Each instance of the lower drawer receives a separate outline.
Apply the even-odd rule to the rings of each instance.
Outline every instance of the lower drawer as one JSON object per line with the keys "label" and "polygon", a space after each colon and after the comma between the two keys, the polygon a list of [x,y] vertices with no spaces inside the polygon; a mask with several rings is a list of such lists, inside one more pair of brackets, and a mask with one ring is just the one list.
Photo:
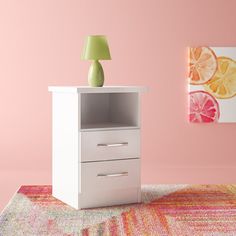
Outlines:
{"label": "lower drawer", "polygon": [[81,208],[87,208],[113,205],[133,203],[140,201],[140,159],[126,159],[128,160],[111,161],[97,162],[85,163],[81,163],[81,184],[79,200],[80,202],[79,204]]}
{"label": "lower drawer", "polygon": [[80,209],[91,208],[101,207],[119,205],[127,204],[138,203],[141,201],[141,192],[140,188],[129,188],[127,189],[117,189],[98,191],[88,191],[79,195],[79,207]]}

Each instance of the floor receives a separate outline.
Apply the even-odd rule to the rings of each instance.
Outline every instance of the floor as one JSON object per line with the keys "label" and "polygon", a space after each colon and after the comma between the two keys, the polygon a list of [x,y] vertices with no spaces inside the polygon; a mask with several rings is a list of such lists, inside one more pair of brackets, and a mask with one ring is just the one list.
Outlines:
{"label": "floor", "polygon": [[142,203],[136,204],[97,208],[77,210],[58,200],[51,195],[52,189],[51,185],[37,186],[22,186],[12,200],[8,206],[0,216],[0,235],[8,236],[17,235],[56,235],[79,235],[83,236],[94,235],[130,235],[135,236],[148,235],[177,236],[181,235],[190,236],[198,236],[202,235],[207,236],[218,235],[231,236],[236,235],[236,185],[230,184],[206,185],[175,185],[142,185]]}
{"label": "floor", "polygon": [[49,169],[48,171],[44,170],[40,171],[26,170],[19,171],[15,170],[0,170],[0,190],[1,188],[0,195],[0,212],[1,212],[12,197],[14,194],[22,184],[28,185],[37,184],[41,185],[46,184],[51,184],[51,172]]}

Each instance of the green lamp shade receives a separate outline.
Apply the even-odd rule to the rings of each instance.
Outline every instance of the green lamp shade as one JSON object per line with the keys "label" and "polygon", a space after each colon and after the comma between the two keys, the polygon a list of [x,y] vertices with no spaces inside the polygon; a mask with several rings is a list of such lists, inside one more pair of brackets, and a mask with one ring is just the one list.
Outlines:
{"label": "green lamp shade", "polygon": [[86,40],[82,56],[82,59],[87,60],[110,60],[111,58],[109,49],[107,41],[105,36],[101,35],[91,35],[86,38]]}

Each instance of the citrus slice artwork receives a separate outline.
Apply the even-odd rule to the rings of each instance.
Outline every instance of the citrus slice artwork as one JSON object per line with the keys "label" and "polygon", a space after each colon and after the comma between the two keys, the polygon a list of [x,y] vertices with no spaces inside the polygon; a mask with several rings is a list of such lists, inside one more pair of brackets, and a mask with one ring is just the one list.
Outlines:
{"label": "citrus slice artwork", "polygon": [[214,76],[204,85],[205,89],[212,94],[217,98],[222,99],[227,99],[232,97],[236,95],[236,61],[232,60],[231,58],[225,57],[220,57],[217,59],[218,63],[218,69]]}
{"label": "citrus slice artwork", "polygon": [[219,107],[218,103],[214,97],[208,93],[204,91],[192,91],[194,92],[190,92],[189,97],[190,95],[190,104],[189,121],[192,122],[196,123],[209,122],[217,122],[220,115],[219,111]]}
{"label": "citrus slice artwork", "polygon": [[188,120],[192,123],[221,123],[236,122],[236,47],[209,47],[205,46],[203,47],[190,47],[189,50],[188,77],[188,91],[189,89],[188,97],[189,101],[188,110]]}
{"label": "citrus slice artwork", "polygon": [[189,55],[190,56],[189,61],[189,80],[191,84],[197,84],[195,85],[203,84],[210,80],[215,73],[217,69],[217,58],[213,50],[212,50],[208,47],[197,47],[195,48],[190,48]]}

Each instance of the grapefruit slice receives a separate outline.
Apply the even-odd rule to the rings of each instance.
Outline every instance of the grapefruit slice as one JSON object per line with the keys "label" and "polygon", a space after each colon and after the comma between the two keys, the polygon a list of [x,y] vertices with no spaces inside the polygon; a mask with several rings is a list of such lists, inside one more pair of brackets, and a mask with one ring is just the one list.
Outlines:
{"label": "grapefruit slice", "polygon": [[226,98],[230,98],[236,95],[236,61],[232,60],[231,58],[225,57],[220,57],[217,59],[218,63],[218,68],[215,74],[204,86],[206,91],[207,91],[217,98],[226,99]]}
{"label": "grapefruit slice", "polygon": [[217,122],[219,118],[220,114],[218,102],[216,100],[212,95],[204,91],[194,91],[189,93],[189,121],[195,123],[202,123]]}
{"label": "grapefruit slice", "polygon": [[213,50],[208,47],[199,47],[195,48],[190,48],[189,55],[190,59],[189,66],[189,80],[190,84],[199,85],[199,84],[203,84],[210,80],[215,73],[217,69],[217,58]]}

